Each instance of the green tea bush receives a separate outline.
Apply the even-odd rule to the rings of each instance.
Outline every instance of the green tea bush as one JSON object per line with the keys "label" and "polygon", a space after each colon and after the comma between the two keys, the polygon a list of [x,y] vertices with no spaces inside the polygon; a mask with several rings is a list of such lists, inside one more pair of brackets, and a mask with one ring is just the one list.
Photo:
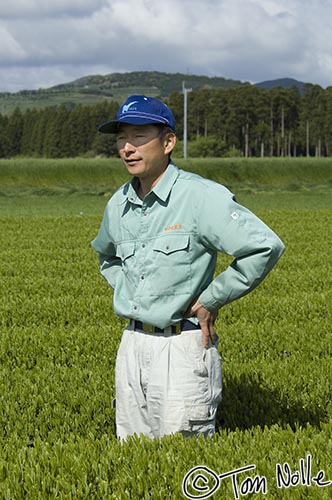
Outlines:
{"label": "green tea bush", "polygon": [[[176,499],[185,499],[184,491],[191,492],[194,498],[200,498],[189,480],[187,490],[183,490],[183,481],[190,469],[203,465],[210,475],[196,483],[209,498],[230,500],[234,498],[301,500],[305,498],[316,500],[331,498],[332,410],[331,400],[332,236],[330,231],[331,209],[314,210],[308,205],[299,209],[258,210],[258,215],[276,230],[286,244],[286,252],[276,267],[259,288],[249,295],[221,309],[217,322],[224,377],[223,400],[218,411],[218,431],[213,439],[184,440],[179,434],[155,440],[134,436],[121,445],[115,437],[114,410],[111,403],[114,396],[114,367],[116,354],[125,322],[114,316],[112,309],[112,293],[99,274],[97,257],[89,246],[99,227],[101,215],[62,215],[8,216],[0,218],[0,295],[0,498],[5,500],[92,499]],[[252,465],[256,467],[219,480],[213,496],[208,496],[216,476]],[[253,491],[254,477],[260,477],[268,490]],[[218,259],[218,273],[228,264],[229,258],[222,256]]]}

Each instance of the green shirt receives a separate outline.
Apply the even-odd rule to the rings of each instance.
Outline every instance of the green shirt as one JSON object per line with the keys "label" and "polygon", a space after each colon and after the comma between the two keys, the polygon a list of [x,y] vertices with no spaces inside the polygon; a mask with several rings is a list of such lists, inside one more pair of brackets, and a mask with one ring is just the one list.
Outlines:
{"label": "green shirt", "polygon": [[[251,212],[237,203],[233,195],[223,186],[194,174],[179,169],[171,162],[160,180],[142,202],[135,191],[139,182],[136,178],[122,186],[111,198],[106,207],[98,235],[92,242],[92,247],[99,253],[101,273],[114,290],[114,311],[119,316],[138,320],[163,328],[181,320],[190,303],[197,298],[207,310],[217,309],[249,292],[261,282],[283,253],[284,245],[275,233]],[[213,279],[218,251],[235,257],[230,266]]]}

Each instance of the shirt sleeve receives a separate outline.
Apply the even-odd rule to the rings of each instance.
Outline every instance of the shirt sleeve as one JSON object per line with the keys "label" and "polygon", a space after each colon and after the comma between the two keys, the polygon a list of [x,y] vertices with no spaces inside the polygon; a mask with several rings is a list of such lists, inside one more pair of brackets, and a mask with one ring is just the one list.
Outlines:
{"label": "shirt sleeve", "polygon": [[115,289],[118,274],[120,273],[122,268],[121,259],[116,256],[116,249],[110,231],[109,212],[108,207],[106,207],[101,225],[98,233],[95,239],[91,243],[92,248],[99,254],[100,271],[103,276],[111,287]]}
{"label": "shirt sleeve", "polygon": [[216,184],[200,195],[200,201],[197,205],[197,222],[198,232],[205,246],[212,250],[234,256],[234,259],[228,268],[216,277],[201,294],[199,298],[200,303],[208,310],[217,309],[245,295],[259,285],[268,273],[275,265],[285,250],[284,245],[280,239],[266,224],[250,211],[236,202],[234,196],[223,186]]}

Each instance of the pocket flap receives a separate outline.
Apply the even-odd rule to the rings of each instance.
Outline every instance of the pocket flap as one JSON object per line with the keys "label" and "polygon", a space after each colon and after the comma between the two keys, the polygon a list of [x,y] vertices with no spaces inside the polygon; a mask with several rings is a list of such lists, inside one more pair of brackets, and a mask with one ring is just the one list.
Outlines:
{"label": "pocket flap", "polygon": [[173,235],[171,236],[170,235],[163,237],[159,238],[155,241],[153,249],[156,251],[159,251],[165,254],[169,254],[178,251],[187,249],[189,245],[189,235]]}
{"label": "pocket flap", "polygon": [[134,254],[135,252],[135,242],[131,241],[127,242],[123,242],[118,245],[116,251],[116,256],[121,258],[123,261]]}
{"label": "pocket flap", "polygon": [[195,424],[212,421],[215,418],[216,414],[217,407],[213,407],[212,405],[206,404],[204,405],[196,405],[192,407],[189,411],[189,419],[190,423]]}

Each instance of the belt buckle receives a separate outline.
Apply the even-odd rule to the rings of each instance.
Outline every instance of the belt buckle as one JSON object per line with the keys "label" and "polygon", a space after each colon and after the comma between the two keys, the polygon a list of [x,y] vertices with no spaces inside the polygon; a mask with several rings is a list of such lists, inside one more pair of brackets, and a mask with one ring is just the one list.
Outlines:
{"label": "belt buckle", "polygon": [[[142,323],[142,328],[144,332],[149,333],[156,333],[156,329],[153,325],[146,323]],[[181,332],[181,322],[179,322],[173,325],[170,325],[170,327],[171,333],[176,334],[180,334]],[[166,328],[161,330],[163,332],[165,332]]]}
{"label": "belt buckle", "polygon": [[175,334],[180,334],[181,332],[181,322],[179,322],[173,325],[171,325],[171,332]]}
{"label": "belt buckle", "polygon": [[146,323],[142,323],[142,327],[144,332],[149,333],[155,333],[155,329],[154,326]]}

